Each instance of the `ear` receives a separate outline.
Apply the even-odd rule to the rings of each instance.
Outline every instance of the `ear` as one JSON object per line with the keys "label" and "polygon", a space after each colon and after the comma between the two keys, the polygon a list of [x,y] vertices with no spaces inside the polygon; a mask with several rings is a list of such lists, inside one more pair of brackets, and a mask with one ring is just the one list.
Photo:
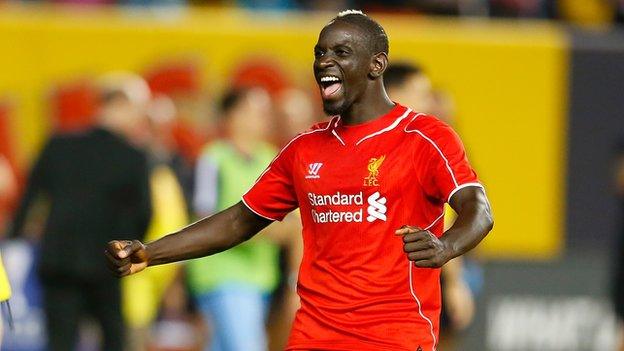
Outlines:
{"label": "ear", "polygon": [[373,55],[370,66],[369,77],[374,80],[382,76],[388,64],[388,55],[384,52],[380,52]]}

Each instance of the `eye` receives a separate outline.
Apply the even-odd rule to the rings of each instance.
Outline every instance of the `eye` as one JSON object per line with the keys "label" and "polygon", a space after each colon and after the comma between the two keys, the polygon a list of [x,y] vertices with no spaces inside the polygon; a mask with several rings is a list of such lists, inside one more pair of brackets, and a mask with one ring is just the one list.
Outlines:
{"label": "eye", "polygon": [[314,55],[317,59],[323,56],[325,53],[324,51],[319,49],[315,49],[314,51]]}
{"label": "eye", "polygon": [[338,49],[335,51],[337,56],[344,57],[349,55],[349,52],[347,50],[343,49]]}

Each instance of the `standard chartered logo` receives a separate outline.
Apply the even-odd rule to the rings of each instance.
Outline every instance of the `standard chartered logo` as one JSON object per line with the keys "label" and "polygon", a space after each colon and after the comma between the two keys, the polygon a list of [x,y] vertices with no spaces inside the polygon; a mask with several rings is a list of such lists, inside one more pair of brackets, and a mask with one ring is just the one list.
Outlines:
{"label": "standard chartered logo", "polygon": [[386,205],[386,198],[381,196],[380,192],[376,192],[369,196],[367,200],[369,206],[367,209],[368,214],[367,219],[368,222],[372,222],[378,219],[384,221],[387,219],[386,214],[387,209]]}
{"label": "standard chartered logo", "polygon": [[367,198],[365,203],[363,192],[352,194],[346,194],[339,192],[332,194],[325,194],[307,193],[309,202],[312,207],[311,211],[312,219],[316,223],[363,222],[364,216],[364,208],[367,204],[366,211],[366,221],[373,222],[377,220],[386,221],[387,217],[387,213],[386,198],[381,196],[380,192],[375,192]]}

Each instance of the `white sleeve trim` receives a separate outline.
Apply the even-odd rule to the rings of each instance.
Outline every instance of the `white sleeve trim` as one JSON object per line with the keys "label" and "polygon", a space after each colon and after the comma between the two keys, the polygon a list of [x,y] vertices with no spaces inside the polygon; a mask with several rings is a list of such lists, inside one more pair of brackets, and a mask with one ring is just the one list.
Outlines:
{"label": "white sleeve trim", "polygon": [[483,185],[477,182],[472,182],[470,183],[466,183],[455,187],[454,190],[452,190],[448,197],[447,202],[450,202],[452,196],[460,190],[467,187],[479,187],[483,189],[485,192],[485,189]]}
{"label": "white sleeve trim", "polygon": [[275,219],[261,214],[255,210],[247,203],[243,197],[241,197],[241,200],[246,207],[251,211],[257,215],[271,221],[278,221],[278,219]]}

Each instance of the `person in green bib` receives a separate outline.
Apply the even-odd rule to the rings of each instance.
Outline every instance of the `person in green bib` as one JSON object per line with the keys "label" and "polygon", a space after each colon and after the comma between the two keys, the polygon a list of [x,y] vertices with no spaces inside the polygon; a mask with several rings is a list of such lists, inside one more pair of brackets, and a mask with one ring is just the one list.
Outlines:
{"label": "person in green bib", "polygon": [[[251,351],[263,351],[267,349],[265,321],[271,294],[279,283],[279,238],[285,235],[297,235],[297,221],[275,224],[265,230],[265,235],[261,235],[230,250],[211,256],[189,261],[186,266],[187,280],[192,295],[204,318],[211,323],[212,337],[205,350],[218,351],[242,350]],[[237,203],[275,156],[277,150],[266,141],[270,125],[268,118],[271,112],[270,98],[264,90],[254,88],[233,90],[224,95],[220,108],[220,116],[224,129],[225,137],[215,141],[206,147],[197,163],[195,194],[193,204],[194,210],[199,217],[210,215]]]}

